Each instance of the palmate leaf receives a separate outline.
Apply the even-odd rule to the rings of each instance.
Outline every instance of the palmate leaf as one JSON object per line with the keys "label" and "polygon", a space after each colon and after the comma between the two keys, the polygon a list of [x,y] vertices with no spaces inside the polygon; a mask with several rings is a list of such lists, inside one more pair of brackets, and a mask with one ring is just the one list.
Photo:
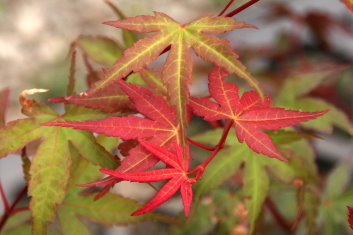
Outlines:
{"label": "palmate leaf", "polygon": [[[112,169],[116,168],[117,164],[111,155],[98,144],[92,134],[86,131],[65,130],[57,127],[44,127],[40,125],[43,122],[59,120],[85,120],[85,118],[98,118],[104,116],[94,111],[80,107],[77,110],[70,108],[68,112],[60,116],[48,107],[33,100],[22,98],[23,112],[30,118],[18,120],[11,122],[0,131],[0,156],[4,157],[21,149],[31,142],[38,140],[42,140],[33,158],[30,169],[29,194],[32,198],[30,204],[33,220],[33,231],[38,234],[44,234],[46,230],[46,224],[54,218],[55,208],[64,199],[70,174],[71,158],[69,152],[69,143],[72,143],[83,156],[89,161],[95,164]],[[84,143],[85,148],[82,148],[82,143]]]}
{"label": "palmate leaf", "polygon": [[189,160],[191,157],[190,152],[186,153],[187,158],[185,161],[183,150],[178,144],[174,144],[175,154],[165,149],[146,141],[140,140],[141,145],[171,168],[168,168],[141,172],[125,173],[105,169],[101,169],[102,172],[117,178],[134,182],[153,182],[165,180],[169,180],[148,203],[146,203],[144,207],[130,214],[134,216],[140,215],[152,210],[168,200],[180,189],[180,191],[184,207],[185,216],[189,215],[190,208],[192,201],[192,185],[197,179],[188,177]]}
{"label": "palmate leaf", "polygon": [[[245,200],[247,209],[249,213],[248,218],[252,230],[258,217],[265,199],[267,198],[271,178],[275,178],[287,184],[292,184],[295,179],[300,179],[305,184],[314,184],[317,180],[317,174],[314,159],[313,152],[307,142],[297,139],[290,143],[279,145],[280,150],[287,155],[292,155],[288,162],[283,162],[271,158],[267,158],[263,155],[254,153],[246,146],[237,142],[236,137],[233,133],[229,133],[224,149],[221,150],[205,170],[202,180],[195,184],[195,201],[199,200],[200,196],[207,193],[216,188],[225,181],[238,172],[243,172],[243,196]],[[214,136],[222,136],[222,129],[217,129],[192,137],[193,140],[213,146],[217,144],[217,138]],[[245,164],[243,171],[240,171],[240,165]]]}
{"label": "palmate leaf", "polygon": [[[145,87],[127,83],[123,81],[119,81],[119,86],[129,97],[134,102],[136,109],[147,118],[136,116],[114,117],[109,117],[105,119],[95,120],[83,122],[53,122],[44,124],[50,126],[57,126],[72,127],[78,129],[89,130],[93,132],[100,133],[110,136],[119,137],[125,140],[141,138],[152,137],[149,141],[153,143],[168,149],[172,146],[169,144],[173,141],[180,144],[181,140],[179,131],[179,127],[176,120],[175,110],[170,107],[162,97],[156,97]],[[116,170],[120,172],[134,172],[147,169],[155,165],[160,160],[140,146],[136,146],[129,151],[129,155],[123,159],[120,166]],[[105,179],[88,185],[107,186],[104,192],[120,180],[113,177],[109,177]]]}
{"label": "palmate leaf", "polygon": [[[221,17],[204,17],[186,25],[181,25],[166,15],[157,12],[154,16],[139,16],[125,19],[119,21],[107,22],[107,24],[117,27],[144,33],[149,32],[158,32],[142,39],[137,42],[130,48],[126,50],[121,58],[115,62],[113,68],[108,71],[104,79],[98,82],[81,96],[89,98],[103,92],[98,90],[103,90],[114,82],[128,75],[132,72],[138,71],[158,57],[162,51],[171,46],[170,52],[163,70],[163,80],[168,90],[171,102],[177,107],[177,115],[178,119],[181,124],[181,130],[185,130],[186,120],[185,108],[188,101],[188,91],[187,86],[191,81],[192,64],[189,49],[193,48],[197,54],[206,60],[215,63],[219,66],[223,66],[232,73],[236,73],[240,77],[246,80],[262,94],[255,79],[246,71],[244,66],[237,60],[237,56],[232,50],[227,41],[204,33],[204,32],[215,33],[223,33],[238,28],[249,27],[245,23],[238,22],[231,18]],[[205,27],[211,20],[212,24],[208,27]]]}
{"label": "palmate leaf", "polygon": [[238,87],[232,83],[224,81],[224,77],[229,74],[216,67],[212,69],[209,75],[209,89],[211,96],[218,102],[216,103],[206,98],[191,98],[190,105],[195,113],[200,116],[203,116],[206,121],[214,121],[224,119],[229,119],[233,121],[235,130],[240,143],[245,142],[254,152],[263,154],[281,160],[286,161],[287,159],[283,157],[275,147],[271,139],[260,129],[266,129],[273,130],[298,124],[319,117],[328,111],[315,112],[311,113],[307,112],[302,112],[291,110],[287,110],[280,108],[271,108],[269,98],[265,96],[265,100],[261,100],[260,96],[255,91],[245,92],[240,99],[238,93]]}
{"label": "palmate leaf", "polygon": [[148,213],[142,216],[136,217],[130,216],[130,213],[139,208],[141,204],[131,199],[109,193],[99,200],[95,201],[94,198],[96,194],[87,192],[82,187],[76,186],[78,184],[99,179],[103,175],[99,171],[99,167],[93,165],[80,156],[76,149],[71,147],[71,152],[73,160],[72,172],[67,194],[65,199],[62,204],[58,207],[57,212],[61,230],[64,235],[85,234],[92,234],[80,218],[85,218],[96,223],[107,226],[118,225],[124,225],[137,223],[149,220],[155,220],[168,223],[174,222],[172,218],[153,212]]}
{"label": "palmate leaf", "polygon": [[275,99],[277,105],[309,112],[316,110],[322,110],[326,109],[331,110],[327,114],[317,119],[301,124],[302,126],[319,131],[330,133],[334,126],[338,127],[347,132],[353,135],[353,125],[344,113],[333,105],[330,104],[323,100],[318,98],[310,97],[308,94],[314,89],[328,76],[339,72],[342,70],[342,66],[337,65],[336,67],[328,66],[319,70],[315,68],[304,73],[289,77],[286,81]]}

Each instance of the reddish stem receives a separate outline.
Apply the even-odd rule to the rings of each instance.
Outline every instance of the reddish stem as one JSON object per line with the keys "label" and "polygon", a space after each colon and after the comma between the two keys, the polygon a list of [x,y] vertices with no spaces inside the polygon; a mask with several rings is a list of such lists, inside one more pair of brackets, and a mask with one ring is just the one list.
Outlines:
{"label": "reddish stem", "polygon": [[233,123],[233,121],[231,120],[227,120],[223,130],[222,136],[214,150],[207,158],[203,163],[198,166],[193,170],[189,172],[188,173],[188,174],[192,174],[196,172],[195,180],[196,179],[201,179],[204,170],[210,162],[216,155],[224,146],[224,143],[228,135],[230,129]]}
{"label": "reddish stem", "polygon": [[16,198],[9,208],[5,212],[1,219],[0,224],[0,231],[2,230],[7,220],[13,212],[15,209],[15,207],[24,195],[26,194],[27,190],[27,186],[25,186],[20,192],[17,196]]}
{"label": "reddish stem", "polygon": [[191,139],[187,137],[186,136],[187,141],[194,145],[209,151],[213,151],[217,148],[215,147],[210,147],[203,145],[202,144],[192,140],[193,139]]}
{"label": "reddish stem", "polygon": [[218,16],[222,16],[224,13],[230,6],[234,1],[235,0],[230,0],[223,10],[220,12]]}
{"label": "reddish stem", "polygon": [[13,215],[20,212],[29,210],[29,207],[20,207],[22,208],[17,208],[12,211],[11,215]]}
{"label": "reddish stem", "polygon": [[233,121],[228,119],[224,127],[221,139],[219,141],[215,149],[207,158],[200,166],[204,169],[206,168],[209,163],[216,155],[224,146],[225,141],[228,135],[230,129],[233,123]]}
{"label": "reddish stem", "polygon": [[9,208],[9,205],[7,200],[6,195],[3,189],[3,187],[0,181],[0,192],[4,207],[4,208],[6,212]]}
{"label": "reddish stem", "polygon": [[252,0],[244,4],[232,11],[225,15],[227,17],[231,17],[235,15],[249,7],[259,1],[261,0]]}

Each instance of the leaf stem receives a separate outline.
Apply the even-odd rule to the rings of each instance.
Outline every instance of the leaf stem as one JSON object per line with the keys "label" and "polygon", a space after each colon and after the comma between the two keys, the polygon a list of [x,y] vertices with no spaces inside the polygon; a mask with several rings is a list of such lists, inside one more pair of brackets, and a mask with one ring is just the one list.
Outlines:
{"label": "leaf stem", "polygon": [[233,121],[229,119],[230,120],[227,120],[223,130],[222,136],[219,141],[212,153],[211,153],[203,163],[198,166],[193,170],[187,173],[190,174],[197,172],[196,173],[196,177],[194,178],[198,179],[201,178],[204,171],[204,170],[210,162],[216,155],[224,146],[225,141],[227,137],[231,127],[233,123]]}
{"label": "leaf stem", "polygon": [[233,121],[229,119],[226,123],[223,130],[222,136],[217,145],[215,149],[201,165],[204,168],[206,168],[209,163],[216,155],[224,146],[225,141],[227,137],[231,127],[233,123]]}
{"label": "leaf stem", "polygon": [[209,147],[195,141],[187,137],[186,136],[187,141],[194,145],[209,151],[213,151],[215,150],[217,146],[213,147]]}
{"label": "leaf stem", "polygon": [[261,0],[252,0],[244,4],[232,11],[225,15],[227,17],[231,17],[239,13],[252,5]]}
{"label": "leaf stem", "polygon": [[19,207],[21,208],[17,208],[12,211],[11,215],[13,215],[20,212],[29,210],[29,207]]}
{"label": "leaf stem", "polygon": [[6,195],[3,188],[1,181],[0,184],[0,192],[4,207],[4,208],[6,212],[9,208],[8,199],[7,201]]}
{"label": "leaf stem", "polygon": [[[16,206],[24,195],[27,193],[28,186],[26,185],[20,192],[17,196],[13,203],[11,205],[8,209],[9,210],[5,210],[5,212],[1,219],[0,224],[0,231],[2,230],[6,222],[15,209]],[[18,208],[16,213],[20,211],[17,211],[22,208]],[[23,208],[21,211],[24,210]]]}
{"label": "leaf stem", "polygon": [[234,1],[235,0],[230,0],[223,10],[220,12],[218,16],[222,16],[224,13],[230,6]]}

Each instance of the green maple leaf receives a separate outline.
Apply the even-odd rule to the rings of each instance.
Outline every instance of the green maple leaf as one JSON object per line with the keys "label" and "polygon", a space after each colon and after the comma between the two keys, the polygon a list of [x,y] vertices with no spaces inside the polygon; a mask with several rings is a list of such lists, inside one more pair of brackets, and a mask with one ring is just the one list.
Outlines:
{"label": "green maple leaf", "polygon": [[[291,184],[297,179],[302,180],[304,185],[314,184],[318,181],[315,163],[314,164],[313,152],[309,144],[304,140],[298,140],[298,134],[293,131],[293,142],[282,144],[278,146],[279,150],[285,155],[289,157],[289,162],[283,162],[276,159],[268,158],[261,154],[256,154],[247,147],[237,142],[235,134],[229,133],[226,143],[226,147],[220,151],[205,170],[202,180],[195,185],[195,202],[202,195],[209,192],[221,184],[240,170],[240,166],[244,163],[243,174],[243,186],[242,190],[248,212],[248,221],[252,232],[264,202],[269,192],[270,182],[273,177],[287,184]],[[221,136],[223,130],[217,129],[202,134],[192,138],[193,140],[213,146],[217,144],[217,138],[214,136]],[[280,135],[290,136],[289,132],[278,132],[277,136],[273,132],[271,136],[275,143],[279,140],[283,139]]]}
{"label": "green maple leaf", "polygon": [[48,221],[52,221],[55,213],[55,209],[63,200],[65,196],[70,176],[71,160],[69,145],[71,144],[84,158],[96,165],[113,169],[117,168],[117,163],[113,158],[110,153],[97,143],[92,133],[85,131],[79,131],[61,128],[40,126],[41,123],[50,121],[67,120],[85,120],[95,118],[102,118],[104,115],[94,111],[81,107],[68,106],[65,114],[59,115],[44,104],[28,99],[23,94],[22,99],[22,111],[29,118],[12,121],[0,131],[0,157],[4,157],[21,149],[30,143],[34,141],[40,140],[40,144],[34,156],[29,170],[30,180],[28,183],[29,187],[29,195],[31,196],[30,207],[33,219],[33,231],[37,234],[44,234],[46,230],[46,225]]}
{"label": "green maple leaf", "polygon": [[315,68],[311,71],[306,72],[292,77],[287,78],[287,79],[276,98],[276,105],[282,106],[287,108],[296,109],[303,111],[311,111],[325,109],[330,111],[321,118],[300,124],[304,127],[324,132],[331,133],[334,126],[338,127],[347,132],[353,135],[353,125],[344,113],[333,105],[332,105],[321,99],[308,96],[308,93],[314,89],[328,76],[337,72],[342,69],[340,66],[323,68],[319,72]]}

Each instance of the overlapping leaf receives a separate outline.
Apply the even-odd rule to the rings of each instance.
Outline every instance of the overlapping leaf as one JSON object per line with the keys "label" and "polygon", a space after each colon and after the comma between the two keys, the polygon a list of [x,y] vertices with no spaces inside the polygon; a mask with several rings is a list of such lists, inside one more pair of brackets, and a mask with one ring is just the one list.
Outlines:
{"label": "overlapping leaf", "polygon": [[187,177],[189,165],[190,153],[186,153],[187,158],[185,160],[183,150],[179,145],[174,145],[175,150],[175,154],[172,153],[165,149],[146,141],[140,140],[141,145],[171,168],[160,169],[142,172],[128,173],[123,173],[105,169],[101,169],[102,172],[121,179],[136,182],[153,182],[165,180],[169,180],[149,202],[142,208],[132,213],[135,216],[143,214],[154,209],[169,199],[180,189],[181,196],[183,201],[185,215],[188,217],[192,200],[192,184],[195,183],[196,179]]}
{"label": "overlapping leaf", "polygon": [[31,142],[41,139],[41,143],[38,148],[33,158],[30,169],[29,193],[32,197],[30,204],[33,218],[33,228],[38,234],[43,233],[46,229],[46,223],[53,219],[56,207],[64,198],[70,174],[71,157],[69,151],[69,141],[89,161],[102,167],[115,168],[117,164],[109,153],[104,150],[96,141],[92,134],[86,131],[76,131],[54,127],[44,127],[39,124],[45,122],[59,120],[81,120],[102,117],[103,115],[93,111],[82,108],[78,110],[71,109],[61,117],[48,107],[33,100],[22,97],[23,112],[30,118],[18,120],[11,122],[0,131],[0,156],[4,157],[21,149]]}
{"label": "overlapping leaf", "polygon": [[70,183],[67,194],[65,199],[58,209],[58,216],[61,229],[64,235],[85,234],[91,234],[87,226],[79,218],[86,218],[94,222],[107,226],[132,224],[148,220],[154,220],[171,223],[174,220],[169,217],[155,212],[151,212],[139,217],[131,217],[130,213],[142,205],[133,200],[109,193],[105,195],[105,197],[97,201],[94,201],[95,193],[84,192],[87,190],[76,185],[84,182],[96,180],[102,175],[99,171],[99,167],[93,165],[81,157],[75,149],[71,149],[71,153],[73,157],[73,163]]}
{"label": "overlapping leaf", "polygon": [[353,125],[341,110],[319,98],[310,97],[308,93],[318,86],[328,75],[336,73],[341,70],[340,66],[327,66],[319,71],[315,70],[287,78],[287,79],[275,100],[277,105],[305,111],[311,111],[328,109],[331,111],[319,119],[314,120],[301,124],[305,127],[316,130],[330,133],[335,125],[343,130],[348,132],[353,136]]}
{"label": "overlapping leaf", "polygon": [[[170,107],[162,97],[156,97],[146,88],[134,84],[130,84],[123,81],[119,81],[119,86],[129,97],[134,102],[136,109],[147,118],[137,116],[113,117],[108,117],[104,119],[82,122],[53,122],[44,124],[50,126],[57,126],[72,127],[78,129],[89,130],[93,132],[101,133],[110,136],[120,137],[123,139],[133,139],[151,137],[149,141],[160,146],[164,146],[168,148],[171,141],[180,142],[179,127],[176,121],[175,111]],[[129,154],[121,163],[121,165],[116,169],[120,172],[128,172],[144,170],[153,166],[160,160],[144,150],[140,145],[130,150]],[[108,178],[95,183],[95,185],[112,185],[119,181],[109,176]]]}
{"label": "overlapping leaf", "polygon": [[263,102],[259,96],[255,91],[246,92],[239,99],[237,86],[228,82],[224,82],[223,77],[229,74],[218,68],[214,68],[209,75],[209,89],[211,96],[218,102],[216,103],[206,98],[192,98],[190,104],[196,114],[203,116],[205,120],[210,121],[225,119],[231,119],[234,123],[234,127],[239,141],[244,142],[255,152],[286,161],[286,160],[278,151],[267,134],[259,129],[268,129],[272,130],[290,126],[313,119],[322,115],[328,111],[309,113],[270,107],[270,100],[266,97]]}
{"label": "overlapping leaf", "polygon": [[115,81],[127,76],[132,72],[140,71],[145,65],[149,64],[163,52],[167,47],[171,46],[170,52],[163,70],[163,79],[168,89],[169,96],[173,104],[177,106],[177,112],[181,125],[181,130],[185,129],[186,118],[185,107],[188,101],[188,91],[187,86],[191,81],[192,64],[189,49],[191,46],[196,53],[206,60],[217,64],[226,68],[230,71],[245,79],[262,94],[255,79],[248,73],[243,65],[237,60],[237,56],[232,50],[227,41],[204,33],[204,32],[215,33],[223,33],[238,28],[249,27],[245,23],[238,22],[231,18],[221,17],[204,17],[186,25],[180,25],[168,16],[158,12],[153,16],[138,16],[118,21],[108,22],[107,24],[117,27],[144,33],[151,32],[158,32],[138,41],[130,48],[126,50],[121,58],[115,62],[113,68],[108,71],[104,79],[96,83],[94,87],[82,94],[86,98],[91,98],[98,94],[102,93],[104,89]]}

